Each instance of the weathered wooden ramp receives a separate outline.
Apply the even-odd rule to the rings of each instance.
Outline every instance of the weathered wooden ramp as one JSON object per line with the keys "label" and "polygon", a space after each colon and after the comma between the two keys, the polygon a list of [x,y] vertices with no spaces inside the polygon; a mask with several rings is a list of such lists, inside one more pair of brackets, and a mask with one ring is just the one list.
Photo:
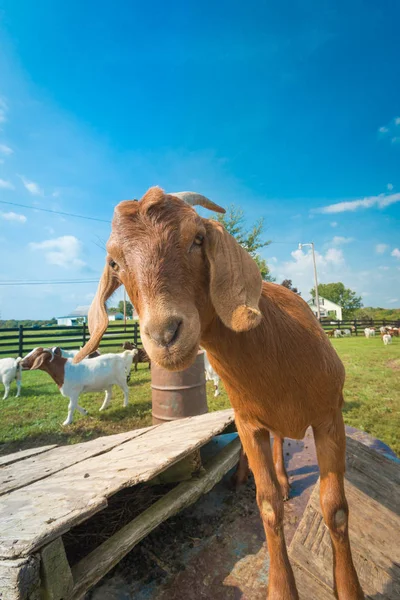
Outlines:
{"label": "weathered wooden ramp", "polygon": [[[210,490],[237,461],[241,444],[237,438],[203,466],[199,461],[199,448],[224,431],[234,421],[233,410],[225,410],[107,437],[68,447],[47,447],[37,451],[9,456],[0,468],[0,600],[66,600],[79,598],[145,536],[162,522]],[[122,489],[150,481],[168,481],[181,482],[158,501],[101,545],[71,569],[67,560],[61,536],[73,527],[107,507],[107,499]]]}
{"label": "weathered wooden ramp", "polygon": [[[386,458],[357,441],[347,437],[347,458],[346,493],[350,509],[350,536],[354,561],[364,593],[372,600],[399,600],[400,593],[400,469],[397,463]],[[302,520],[294,536],[289,552],[293,566],[301,600],[312,599],[324,600],[333,599],[332,554],[329,532],[324,523],[319,502],[319,481],[313,491]]]}

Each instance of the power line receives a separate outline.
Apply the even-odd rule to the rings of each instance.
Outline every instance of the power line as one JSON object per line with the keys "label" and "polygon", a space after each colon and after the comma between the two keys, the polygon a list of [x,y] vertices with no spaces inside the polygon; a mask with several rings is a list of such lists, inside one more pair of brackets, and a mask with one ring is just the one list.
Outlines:
{"label": "power line", "polygon": [[27,281],[21,280],[11,281],[13,280],[7,281],[0,281],[0,286],[11,286],[34,285],[54,285],[75,284],[79,284],[98,283],[99,279],[89,279],[85,280],[35,280]]}
{"label": "power line", "polygon": [[80,215],[49,209],[41,208],[23,204],[5,201],[0,200],[0,204],[4,204],[9,205],[25,208],[37,211],[39,211],[66,216],[77,218],[106,223],[110,223],[112,221],[86,216]]}
{"label": "power line", "polygon": [[[4,204],[19,207],[30,209],[32,210],[39,211],[65,216],[106,223],[110,224],[111,221],[88,216],[80,215],[49,209],[41,208],[23,204],[0,200],[0,204]],[[286,244],[291,245],[293,244],[298,245],[298,241],[279,241],[271,240],[268,245],[273,244]]]}

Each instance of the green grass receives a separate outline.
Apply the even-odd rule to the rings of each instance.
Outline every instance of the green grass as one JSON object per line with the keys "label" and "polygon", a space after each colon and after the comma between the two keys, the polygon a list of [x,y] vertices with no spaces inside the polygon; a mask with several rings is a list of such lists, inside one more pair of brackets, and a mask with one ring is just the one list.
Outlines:
{"label": "green grass", "polygon": [[[151,399],[150,372],[146,365],[140,365],[137,373],[132,372],[130,387],[130,404],[126,410],[122,405],[122,392],[115,386],[110,407],[104,412],[99,412],[104,393],[83,394],[80,399],[80,404],[89,411],[89,416],[85,417],[75,412],[73,425],[65,427],[60,424],[66,419],[68,400],[62,397],[56,386],[47,374],[39,371],[23,373],[22,395],[18,400],[11,396],[5,401],[0,401],[0,455],[26,448],[53,443],[66,444],[81,442],[103,435],[111,434],[151,425]],[[400,339],[394,339],[392,346],[384,347],[380,338],[368,339],[359,337],[333,340],[334,345],[345,365],[347,374],[345,389],[345,400],[344,415],[346,423],[363,430],[384,441],[400,455]],[[207,392],[209,411],[229,408],[229,401],[222,385],[220,397],[213,398],[213,383],[207,382]],[[12,395],[16,391],[13,384]]]}

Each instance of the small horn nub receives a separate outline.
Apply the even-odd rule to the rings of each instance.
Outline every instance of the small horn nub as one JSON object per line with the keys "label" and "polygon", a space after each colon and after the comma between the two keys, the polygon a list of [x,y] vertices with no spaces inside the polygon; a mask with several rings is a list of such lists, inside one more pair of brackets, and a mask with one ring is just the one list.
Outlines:
{"label": "small horn nub", "polygon": [[187,203],[192,206],[196,206],[197,205],[202,206],[212,211],[220,213],[226,213],[225,209],[216,204],[204,196],[200,194],[193,192],[188,191],[179,192],[169,193],[169,195],[173,196],[185,201]]}

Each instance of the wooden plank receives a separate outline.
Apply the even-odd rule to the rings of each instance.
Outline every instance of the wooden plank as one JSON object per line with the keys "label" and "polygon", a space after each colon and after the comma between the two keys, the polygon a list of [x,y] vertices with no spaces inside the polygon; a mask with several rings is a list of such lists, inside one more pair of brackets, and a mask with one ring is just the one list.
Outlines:
{"label": "wooden plank", "polygon": [[37,555],[23,559],[0,561],[0,600],[40,600],[40,561]]}
{"label": "wooden plank", "polygon": [[191,480],[193,474],[197,472],[202,468],[202,463],[199,449],[186,456],[181,460],[162,472],[150,481],[149,480],[149,485],[156,485],[174,483]]}
{"label": "wooden plank", "polygon": [[[394,462],[389,460],[355,440],[347,441],[347,471],[345,485],[350,511],[349,529],[354,563],[364,591],[368,597],[394,600],[400,597],[400,546],[397,542],[400,538],[400,504],[398,488],[400,467]],[[289,552],[291,559],[311,576],[332,589],[333,583],[333,559],[329,532],[324,523],[319,502],[319,482],[313,491],[302,520],[292,541]],[[393,494],[393,498],[386,495]]]}
{"label": "wooden plank", "polygon": [[11,454],[5,455],[0,457],[0,467],[17,462],[26,458],[46,452],[58,446],[54,444],[55,445],[50,445],[19,451]]}
{"label": "wooden plank", "polygon": [[335,598],[332,590],[316,579],[309,573],[296,564],[292,564],[292,565],[300,600],[334,600]]}
{"label": "wooden plank", "polygon": [[28,486],[0,496],[0,557],[11,558],[27,555],[59,536],[108,505],[107,498],[123,488],[148,481],[201,446],[220,433],[234,420],[233,410],[229,409],[175,421],[150,429],[147,433],[116,447],[104,454],[83,461]]}
{"label": "wooden plank", "polygon": [[41,582],[42,600],[64,600],[72,591],[74,584],[70,567],[67,558],[62,538],[58,538],[40,550],[41,562]]}
{"label": "wooden plank", "polygon": [[137,544],[161,523],[196,501],[203,494],[207,493],[238,462],[241,445],[238,437],[232,442],[224,447],[222,451],[207,463],[203,472],[197,477],[188,482],[181,483],[139,516],[79,562],[72,570],[75,586],[71,599],[77,600],[106,574],[112,568]]}
{"label": "wooden plank", "polygon": [[66,446],[60,446],[53,449],[38,456],[29,457],[22,461],[10,465],[6,465],[0,468],[0,496],[8,492],[21,488],[39,480],[85,460],[91,457],[101,455],[106,452],[117,446],[144,434],[156,426],[147,428],[134,430],[109,436],[104,436],[87,442]]}

